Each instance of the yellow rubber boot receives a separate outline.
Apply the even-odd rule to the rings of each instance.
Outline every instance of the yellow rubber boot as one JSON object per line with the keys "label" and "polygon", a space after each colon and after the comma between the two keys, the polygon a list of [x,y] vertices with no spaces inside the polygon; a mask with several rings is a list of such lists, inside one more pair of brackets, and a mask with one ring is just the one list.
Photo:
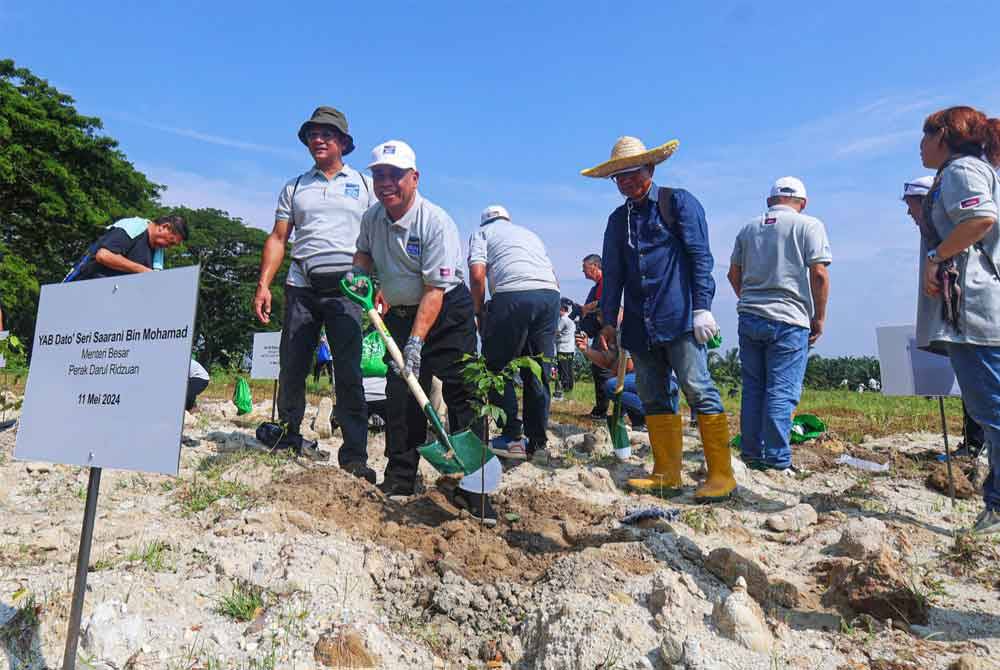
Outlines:
{"label": "yellow rubber boot", "polygon": [[678,489],[682,486],[681,471],[681,464],[683,444],[682,439],[682,417],[678,414],[647,415],[646,419],[651,448],[654,458],[653,472],[649,478],[629,479],[626,485],[640,491],[657,491],[661,489]]}
{"label": "yellow rubber boot", "polygon": [[695,492],[695,499],[700,502],[712,502],[727,499],[737,487],[732,468],[727,417],[723,412],[718,414],[698,414],[698,422],[708,474],[704,484]]}

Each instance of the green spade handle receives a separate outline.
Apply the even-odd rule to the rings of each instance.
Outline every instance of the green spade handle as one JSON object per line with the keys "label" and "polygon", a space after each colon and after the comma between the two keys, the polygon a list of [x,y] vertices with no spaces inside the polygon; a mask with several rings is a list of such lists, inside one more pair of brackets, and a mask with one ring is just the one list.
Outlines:
{"label": "green spade handle", "polygon": [[364,275],[355,275],[355,281],[362,280],[367,289],[365,293],[356,292],[353,285],[344,278],[341,279],[340,286],[344,295],[364,308],[366,312],[374,309],[373,298],[374,291],[373,288],[373,283],[370,276]]}

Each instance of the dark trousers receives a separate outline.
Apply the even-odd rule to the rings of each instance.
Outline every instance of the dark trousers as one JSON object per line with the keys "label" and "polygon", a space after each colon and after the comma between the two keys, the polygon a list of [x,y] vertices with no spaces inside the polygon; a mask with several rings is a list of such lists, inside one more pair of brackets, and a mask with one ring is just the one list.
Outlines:
{"label": "dark trousers", "polygon": [[185,409],[189,411],[194,407],[196,401],[196,397],[207,388],[209,381],[201,378],[191,377],[188,382]]}
{"label": "dark trousers", "polygon": [[334,377],[332,361],[316,361],[313,370],[313,377],[314,383],[318,383],[319,378],[321,374],[329,376],[332,386],[334,383]]}
{"label": "dark trousers", "polygon": [[[555,356],[555,334],[559,317],[559,292],[554,290],[529,290],[498,293],[490,300],[483,335],[483,351],[488,369],[496,373],[518,356],[542,356],[551,361]],[[550,401],[549,380],[551,376],[551,362],[542,362],[542,380],[538,379],[529,369],[523,368],[520,372],[523,392],[524,418],[523,424],[518,415],[517,399],[513,383],[507,383],[502,399],[495,393],[491,401],[501,406],[507,415],[502,434],[511,440],[526,434],[535,449],[542,447],[547,443],[546,432]]]}
{"label": "dark trousers", "polygon": [[574,353],[557,353],[558,369],[558,376],[561,387],[564,392],[572,391],[574,384]]}
{"label": "dark trousers", "polygon": [[[470,427],[482,438],[482,421],[474,421],[475,413],[471,403],[472,393],[462,378],[462,357],[467,354],[475,355],[477,343],[472,299],[467,287],[461,284],[445,294],[440,313],[428,333],[422,350],[419,380],[425,392],[430,390],[433,375],[441,379],[443,398],[448,407],[449,432],[455,433]],[[422,408],[413,397],[403,379],[390,368],[386,380],[386,449],[388,460],[384,481],[412,486],[415,481],[420,456],[417,448],[426,442],[427,421]],[[416,313],[416,306],[391,308],[384,321],[393,339],[402,351],[411,332]],[[388,352],[385,361],[390,361]]]}
{"label": "dark trousers", "polygon": [[285,286],[285,312],[280,349],[280,361],[278,410],[281,421],[287,423],[290,433],[298,433],[305,409],[305,381],[312,366],[321,328],[325,326],[332,356],[337,399],[333,414],[343,433],[343,445],[337,454],[340,465],[367,461],[367,415],[360,364],[362,335],[360,324],[361,308],[342,295],[320,296],[311,288]]}
{"label": "dark trousers", "polygon": [[969,414],[963,401],[963,419],[964,423],[963,428],[965,436],[965,443],[967,448],[977,450],[982,448],[985,438],[983,429],[979,424],[975,422]]}
{"label": "dark trousers", "polygon": [[595,404],[594,409],[599,413],[606,414],[608,410],[610,399],[606,392],[605,384],[614,375],[608,370],[595,365],[591,363],[591,373],[594,381],[595,393]]}

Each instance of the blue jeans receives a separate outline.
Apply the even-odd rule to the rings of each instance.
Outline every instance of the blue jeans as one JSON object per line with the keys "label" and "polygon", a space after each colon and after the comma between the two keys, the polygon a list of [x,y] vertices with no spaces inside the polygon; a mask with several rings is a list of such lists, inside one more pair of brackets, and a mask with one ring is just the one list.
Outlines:
{"label": "blue jeans", "polygon": [[699,414],[718,414],[724,411],[720,395],[708,371],[706,348],[695,341],[693,334],[689,332],[667,343],[656,345],[647,350],[631,352],[635,366],[637,390],[647,415],[676,414],[678,410],[676,393],[671,398],[670,389],[671,376],[675,373],[680,387],[684,393],[689,405]]}
{"label": "blue jeans", "polygon": [[783,469],[791,465],[790,433],[792,422],[792,414],[800,399],[808,355],[809,329],[765,318],[754,314],[740,313],[738,330],[743,389],[740,420],[742,457],[744,461],[758,460]]}
{"label": "blue jeans", "polygon": [[[644,419],[645,415],[645,410],[638,392],[635,373],[627,373],[624,379],[622,398],[622,406],[628,413],[630,417]],[[672,413],[677,413],[679,404],[679,391],[673,375],[669,378],[668,391],[673,409]],[[613,399],[617,383],[617,377],[613,377],[606,382],[605,387],[607,396]]]}
{"label": "blue jeans", "polygon": [[984,483],[984,499],[987,509],[1000,511],[1000,347],[965,344],[947,344],[951,364],[959,384],[968,414],[983,428],[985,440],[989,443],[989,452],[990,471]]}

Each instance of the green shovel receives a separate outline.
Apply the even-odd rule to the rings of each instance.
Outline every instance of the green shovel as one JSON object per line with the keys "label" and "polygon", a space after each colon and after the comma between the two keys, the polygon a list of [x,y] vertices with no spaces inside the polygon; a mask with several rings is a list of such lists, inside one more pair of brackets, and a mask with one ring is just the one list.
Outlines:
{"label": "green shovel", "polygon": [[607,423],[613,448],[617,457],[622,460],[631,456],[631,447],[628,432],[622,417],[622,397],[627,364],[627,355],[621,344],[621,331],[619,327],[617,335],[618,363],[616,385],[613,400],[613,412],[607,419]]}
{"label": "green shovel", "polygon": [[495,457],[472,431],[468,430],[449,436],[445,431],[438,415],[416,377],[405,366],[401,351],[389,332],[373,303],[373,284],[369,277],[359,274],[354,281],[362,280],[367,288],[365,293],[356,292],[351,284],[342,278],[340,285],[343,294],[361,306],[381,337],[391,357],[414,397],[422,408],[438,440],[419,447],[418,451],[433,467],[443,474],[472,473],[478,470],[489,460]]}

